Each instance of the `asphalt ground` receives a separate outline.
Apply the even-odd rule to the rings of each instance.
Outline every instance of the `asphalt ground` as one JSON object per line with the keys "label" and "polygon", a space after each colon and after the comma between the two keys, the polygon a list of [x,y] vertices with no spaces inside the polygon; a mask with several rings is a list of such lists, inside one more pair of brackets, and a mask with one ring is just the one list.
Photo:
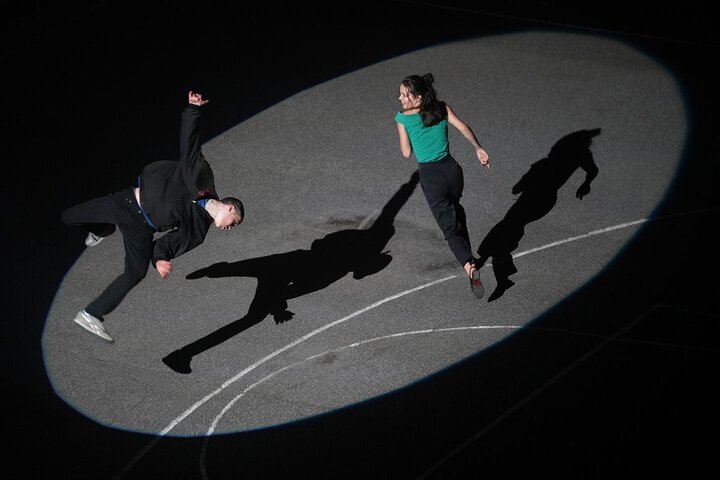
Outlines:
{"label": "asphalt ground", "polygon": [[[10,309],[3,322],[4,419],[10,442],[6,460],[29,478],[197,478],[356,477],[445,478],[537,472],[581,478],[633,473],[700,473],[713,465],[716,394],[713,381],[719,353],[714,271],[717,167],[712,162],[715,75],[707,66],[718,50],[699,7],[685,6],[686,16],[611,9],[591,17],[563,4],[528,3],[493,12],[410,3],[369,3],[358,9],[289,6],[281,12],[271,6],[135,9],[127,5],[91,2],[53,17],[51,10],[22,15],[4,56],[14,75],[4,78],[12,205],[7,214],[5,303]],[[178,116],[188,89],[202,91],[212,102],[203,109],[204,152],[215,171],[219,192],[243,198],[248,220],[231,232],[212,231],[202,246],[177,260],[170,280],[151,273],[106,320],[115,344],[105,343],[72,323],[72,316],[121,269],[122,244],[117,234],[91,250],[83,248],[83,234],[59,223],[62,208],[127,186],[143,164],[176,155]],[[451,150],[465,172],[464,202],[474,248],[483,244],[492,254],[482,274],[487,293],[480,302],[473,297],[414,180],[415,164],[399,155],[393,118],[399,81],[408,73],[435,73],[439,93],[474,130],[491,156],[492,169],[482,169],[459,134],[451,136]],[[586,196],[575,198],[585,173],[577,161],[590,155],[599,172]],[[510,283],[502,288],[503,257],[512,256]],[[571,139],[597,128],[589,148]],[[522,178],[526,190],[512,192]]]}

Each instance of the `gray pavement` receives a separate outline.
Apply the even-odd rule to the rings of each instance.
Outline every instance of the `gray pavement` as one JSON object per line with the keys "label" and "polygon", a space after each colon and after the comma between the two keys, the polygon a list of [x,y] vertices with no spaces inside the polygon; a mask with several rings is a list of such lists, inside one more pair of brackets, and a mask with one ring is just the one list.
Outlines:
{"label": "gray pavement", "polygon": [[[233,233],[213,231],[203,246],[176,260],[172,280],[164,281],[151,274],[105,322],[117,343],[108,346],[67,320],[118,273],[123,251],[119,235],[82,254],[65,278],[45,326],[43,342],[47,370],[60,396],[102,424],[147,433],[157,433],[158,425],[169,425],[208,394],[220,397],[193,414],[204,418],[174,425],[169,433],[202,435],[228,400],[248,391],[262,406],[235,404],[234,420],[218,430],[229,432],[272,426],[350,405],[416,382],[488,347],[523,328],[603,270],[642,227],[665,194],[680,159],[688,123],[675,81],[658,63],[618,42],[579,35],[531,32],[443,44],[369,66],[297,94],[229,130],[203,147],[214,168],[222,195],[238,191],[247,204],[247,221]],[[442,95],[473,128],[493,158],[491,171],[481,168],[469,146],[456,131],[450,147],[467,172],[464,201],[475,247],[521,196],[510,192],[532,163],[548,156],[554,144],[575,131],[603,127],[590,148],[600,172],[590,194],[580,201],[574,196],[586,173],[577,165],[545,215],[525,226],[514,254],[528,253],[517,261],[516,287],[489,305],[487,299],[497,286],[490,267],[483,273],[489,296],[477,303],[417,187],[390,221],[395,231],[374,254],[388,250],[390,263],[378,272],[355,281],[351,256],[360,256],[372,239],[348,235],[373,228],[374,218],[417,166],[400,155],[393,118],[399,79],[417,70],[434,72]],[[287,301],[294,318],[278,325],[270,315],[219,344],[194,355],[191,376],[179,377],[157,360],[225,326],[252,316],[249,308],[267,277],[278,277],[308,292]],[[220,261],[234,265],[214,279],[185,279],[192,273]],[[284,377],[313,379],[313,383],[290,389]],[[348,234],[326,249],[313,244],[343,232]],[[85,350],[98,362],[98,368],[84,370]],[[334,265],[342,268],[324,282],[320,272]],[[552,177],[543,177],[540,186],[553,194]],[[589,334],[580,324],[577,331],[561,331],[560,336]],[[560,170],[563,159],[549,158],[549,167]],[[571,161],[578,162],[584,149],[576,146]],[[451,329],[443,335],[429,335],[435,329]],[[311,254],[303,260],[295,252]]]}

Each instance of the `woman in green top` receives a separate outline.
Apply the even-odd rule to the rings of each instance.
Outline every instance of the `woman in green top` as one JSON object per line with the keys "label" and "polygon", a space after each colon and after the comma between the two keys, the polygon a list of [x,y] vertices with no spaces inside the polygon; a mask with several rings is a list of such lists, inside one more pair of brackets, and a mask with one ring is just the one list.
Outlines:
{"label": "woman in green top", "polygon": [[419,168],[421,186],[431,210],[451,250],[470,278],[471,289],[477,298],[482,298],[484,292],[479,273],[480,265],[476,265],[476,260],[471,250],[464,209],[460,203],[464,184],[462,169],[449,153],[448,134],[448,123],[457,129],[472,145],[481,165],[489,168],[489,156],[479,143],[472,129],[463,122],[447,104],[437,99],[436,94],[432,86],[434,79],[430,73],[423,76],[410,75],[401,82],[399,89],[399,99],[402,109],[395,115],[402,154],[408,159],[414,151]]}

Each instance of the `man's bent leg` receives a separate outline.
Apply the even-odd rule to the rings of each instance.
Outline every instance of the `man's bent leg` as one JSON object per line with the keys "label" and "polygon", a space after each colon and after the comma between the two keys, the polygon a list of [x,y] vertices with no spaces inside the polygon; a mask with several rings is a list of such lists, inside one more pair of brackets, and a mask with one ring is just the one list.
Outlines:
{"label": "man's bent leg", "polygon": [[152,255],[153,243],[153,231],[146,225],[142,219],[136,216],[132,216],[129,221],[118,224],[123,237],[125,250],[125,265],[124,272],[119,276],[104,290],[102,294],[89,304],[85,310],[92,315],[101,319],[106,314],[114,310],[132,288],[140,282],[146,275]]}
{"label": "man's bent leg", "polygon": [[112,195],[107,195],[71,207],[63,211],[61,215],[61,221],[67,225],[78,226],[84,229],[97,237],[105,237],[111,234],[115,231],[115,224],[119,219],[119,215],[123,215],[123,212],[117,210],[117,204],[114,200]]}

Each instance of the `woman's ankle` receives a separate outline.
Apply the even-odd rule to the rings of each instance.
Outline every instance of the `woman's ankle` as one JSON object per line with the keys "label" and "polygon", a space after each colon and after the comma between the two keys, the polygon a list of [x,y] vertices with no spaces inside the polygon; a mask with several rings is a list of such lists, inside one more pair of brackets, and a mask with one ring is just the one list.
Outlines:
{"label": "woman's ankle", "polygon": [[477,270],[473,261],[468,261],[463,266],[469,278],[471,275],[473,270]]}

